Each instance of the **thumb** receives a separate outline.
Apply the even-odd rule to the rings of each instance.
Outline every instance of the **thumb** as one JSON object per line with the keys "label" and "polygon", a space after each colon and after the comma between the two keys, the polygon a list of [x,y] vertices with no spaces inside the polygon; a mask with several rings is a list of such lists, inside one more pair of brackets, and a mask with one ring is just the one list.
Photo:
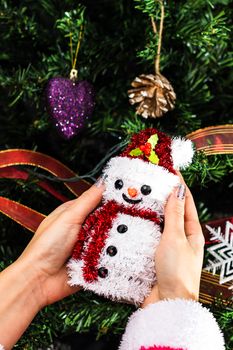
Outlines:
{"label": "thumb", "polygon": [[164,235],[173,235],[175,231],[175,235],[185,236],[184,227],[184,218],[185,198],[186,186],[183,184],[179,184],[173,191],[168,200],[165,209],[165,218]]}
{"label": "thumb", "polygon": [[105,188],[103,181],[99,180],[97,183],[92,186],[79,197],[78,199],[74,200],[73,204],[70,206],[64,214],[64,220],[68,223],[72,224],[72,223],[81,225],[85,219],[88,214],[92,212],[99,203],[101,201],[103,192]]}

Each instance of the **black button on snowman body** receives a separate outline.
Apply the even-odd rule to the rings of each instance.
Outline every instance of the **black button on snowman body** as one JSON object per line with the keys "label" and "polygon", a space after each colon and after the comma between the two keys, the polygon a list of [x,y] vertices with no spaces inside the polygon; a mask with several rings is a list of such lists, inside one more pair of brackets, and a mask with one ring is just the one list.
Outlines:
{"label": "black button on snowman body", "polygon": [[117,253],[117,248],[114,246],[109,246],[106,251],[108,255],[112,257],[116,255]]}
{"label": "black button on snowman body", "polygon": [[98,269],[98,276],[102,278],[106,278],[108,275],[108,269],[104,268],[106,267],[102,267]]}

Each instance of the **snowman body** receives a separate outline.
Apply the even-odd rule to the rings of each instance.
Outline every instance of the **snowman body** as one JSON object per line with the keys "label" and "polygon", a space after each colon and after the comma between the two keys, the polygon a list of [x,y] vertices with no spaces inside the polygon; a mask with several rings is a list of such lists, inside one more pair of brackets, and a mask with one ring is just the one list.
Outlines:
{"label": "snowman body", "polygon": [[[156,279],[154,261],[154,252],[160,240],[161,233],[160,226],[152,220],[123,213],[117,207],[117,211],[115,218],[113,219],[111,227],[107,233],[106,238],[95,268],[97,273],[93,278],[85,279],[85,273],[88,269],[85,269],[86,261],[85,256],[91,253],[91,246],[95,246],[99,243],[94,239],[95,233],[95,227],[93,227],[90,235],[86,241],[83,251],[79,259],[72,259],[69,264],[70,274],[72,284],[81,286],[85,289],[87,289],[115,300],[133,302],[137,304],[142,302],[144,298],[149,292]],[[105,206],[98,209],[98,216],[105,210]]]}
{"label": "snowman body", "polygon": [[[137,136],[121,156],[112,158],[108,163],[103,172],[105,187],[103,195],[103,204],[88,217],[79,233],[72,257],[68,264],[69,284],[79,286],[115,300],[129,302],[139,305],[148,295],[156,280],[155,257],[155,252],[161,237],[161,224],[163,220],[164,208],[167,199],[174,187],[178,185],[180,181],[173,167],[172,156],[174,159],[182,142],[175,140],[173,144],[174,151],[172,155],[172,142],[165,134],[157,132],[161,142],[156,149],[153,139],[152,144],[154,154],[151,159],[158,162],[156,158],[160,159],[160,165],[146,160],[147,155],[139,157],[127,156],[139,153],[138,149],[131,152],[137,140]],[[154,135],[155,129],[148,129],[139,133],[139,138],[144,140],[145,145],[143,149],[147,152],[148,145],[147,138]],[[189,162],[192,154],[192,148],[189,144]],[[188,160],[182,155],[180,163]]]}

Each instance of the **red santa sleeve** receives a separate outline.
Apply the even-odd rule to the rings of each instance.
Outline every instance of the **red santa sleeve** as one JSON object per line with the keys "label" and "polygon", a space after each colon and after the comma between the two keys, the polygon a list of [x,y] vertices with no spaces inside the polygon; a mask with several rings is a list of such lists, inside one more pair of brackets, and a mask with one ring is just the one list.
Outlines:
{"label": "red santa sleeve", "polygon": [[210,311],[199,303],[191,300],[178,299],[172,300],[164,300],[150,305],[143,309],[139,309],[130,317],[120,345],[119,350],[225,350],[223,335],[214,317]]}

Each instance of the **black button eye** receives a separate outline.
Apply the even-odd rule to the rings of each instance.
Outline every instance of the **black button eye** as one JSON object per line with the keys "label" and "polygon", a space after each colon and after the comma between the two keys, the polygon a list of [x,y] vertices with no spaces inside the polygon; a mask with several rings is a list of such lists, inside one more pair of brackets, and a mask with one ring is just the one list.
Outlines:
{"label": "black button eye", "polygon": [[141,188],[141,193],[144,195],[149,195],[151,192],[152,191],[150,186],[146,185],[143,185]]}
{"label": "black button eye", "polygon": [[126,225],[122,224],[117,227],[117,231],[122,234],[123,233],[127,232],[128,228]]}
{"label": "black button eye", "polygon": [[119,181],[118,179],[115,183],[115,188],[119,190],[122,189],[123,185],[123,181],[119,179]]}

